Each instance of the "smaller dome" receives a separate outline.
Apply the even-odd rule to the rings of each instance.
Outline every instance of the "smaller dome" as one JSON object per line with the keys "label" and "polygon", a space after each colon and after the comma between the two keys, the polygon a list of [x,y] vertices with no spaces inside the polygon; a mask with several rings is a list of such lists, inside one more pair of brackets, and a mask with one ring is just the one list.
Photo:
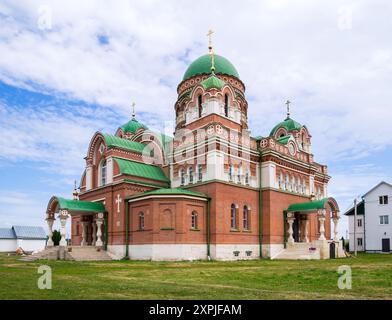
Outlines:
{"label": "smaller dome", "polygon": [[206,90],[212,88],[214,88],[221,89],[226,83],[215,75],[216,74],[212,74],[211,76],[204,80],[200,83]]}
{"label": "smaller dome", "polygon": [[289,132],[294,131],[292,130],[297,130],[297,131],[301,130],[302,126],[301,124],[288,117],[282,122],[281,122],[278,124],[271,130],[270,137],[274,136],[278,129],[280,128],[284,128]]}
{"label": "smaller dome", "polygon": [[124,133],[134,133],[141,128],[143,128],[146,130],[149,128],[145,125],[141,123],[134,118],[133,118],[125,124],[120,127]]}

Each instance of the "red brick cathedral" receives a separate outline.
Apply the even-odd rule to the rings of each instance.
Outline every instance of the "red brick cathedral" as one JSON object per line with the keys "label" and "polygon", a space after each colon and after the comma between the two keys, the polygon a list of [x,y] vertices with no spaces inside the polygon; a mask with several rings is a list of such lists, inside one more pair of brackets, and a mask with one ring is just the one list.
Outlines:
{"label": "red brick cathedral", "polygon": [[340,244],[337,238],[339,211],[336,201],[328,196],[327,187],[329,179],[326,166],[313,161],[311,136],[307,128],[291,118],[287,101],[287,117],[275,126],[267,137],[252,137],[248,128],[248,104],[245,93],[245,86],[233,64],[222,56],[215,55],[210,47],[210,53],[200,57],[190,64],[177,88],[178,98],[174,105],[175,121],[174,138],[149,129],[133,115],[131,119],[117,129],[114,135],[97,132],[92,138],[85,157],[86,167],[80,181],[80,192],[74,192],[74,199],[52,197],[47,207],[47,219],[49,230],[48,248],[53,245],[51,238],[54,220],[59,219],[62,237],[60,246],[69,246],[65,238],[67,223],[71,222],[71,246],[92,246],[108,252],[112,257],[134,259],[169,260],[218,259],[226,260],[241,259],[256,259],[261,257],[319,259],[338,255]]}

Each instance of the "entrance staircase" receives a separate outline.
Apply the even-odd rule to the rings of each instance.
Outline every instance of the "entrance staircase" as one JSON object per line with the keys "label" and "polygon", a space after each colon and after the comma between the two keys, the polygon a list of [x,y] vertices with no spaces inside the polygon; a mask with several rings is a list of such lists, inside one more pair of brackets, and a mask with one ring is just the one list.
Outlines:
{"label": "entrance staircase", "polygon": [[104,250],[97,251],[97,248],[93,246],[86,246],[82,247],[78,246],[73,246],[71,251],[67,253],[69,255],[70,259],[70,260],[81,261],[107,261],[112,260],[112,257]]}
{"label": "entrance staircase", "polygon": [[314,259],[319,260],[320,258],[320,252],[319,248],[314,248],[317,250],[309,250],[309,248],[313,247],[311,243],[294,243],[292,244],[288,244],[287,248],[281,251],[271,258],[272,259],[283,260],[312,260]]}

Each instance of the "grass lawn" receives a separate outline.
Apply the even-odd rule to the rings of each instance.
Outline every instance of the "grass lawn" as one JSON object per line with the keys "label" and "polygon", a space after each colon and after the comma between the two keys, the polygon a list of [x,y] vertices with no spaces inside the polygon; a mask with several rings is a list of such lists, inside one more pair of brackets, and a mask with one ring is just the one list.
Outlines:
{"label": "grass lawn", "polygon": [[[208,261],[186,262],[154,262],[132,261],[86,262],[52,261],[23,262],[14,256],[0,255],[0,299],[392,299],[392,255],[374,254],[361,254],[356,258],[316,261],[273,261],[269,260],[224,262]],[[40,290],[37,286],[38,276],[37,269],[42,263],[52,267],[52,290]],[[349,265],[352,269],[352,290],[339,290],[337,284],[339,275],[336,269],[342,265]]]}

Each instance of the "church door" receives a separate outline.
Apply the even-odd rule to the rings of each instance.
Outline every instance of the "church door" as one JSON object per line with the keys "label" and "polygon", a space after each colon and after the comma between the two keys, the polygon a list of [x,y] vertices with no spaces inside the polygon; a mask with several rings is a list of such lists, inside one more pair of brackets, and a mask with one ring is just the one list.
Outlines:
{"label": "church door", "polygon": [[295,214],[295,219],[293,225],[293,237],[295,242],[299,242],[300,241],[299,238],[299,227],[300,223],[299,218],[300,220],[300,216],[299,214]]}

